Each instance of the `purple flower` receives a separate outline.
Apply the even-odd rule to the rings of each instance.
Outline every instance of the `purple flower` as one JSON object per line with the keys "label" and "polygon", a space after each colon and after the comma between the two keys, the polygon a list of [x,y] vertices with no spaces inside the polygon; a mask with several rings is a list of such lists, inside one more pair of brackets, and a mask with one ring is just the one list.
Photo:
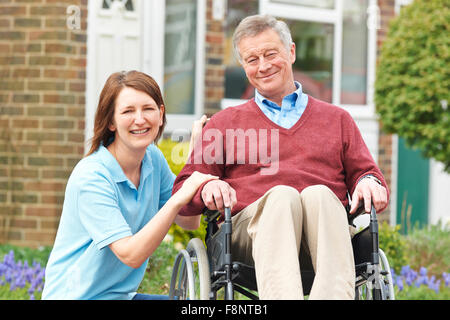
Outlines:
{"label": "purple flower", "polygon": [[445,272],[443,272],[442,276],[444,280],[445,286],[448,287],[450,282],[450,274],[449,274]]}
{"label": "purple flower", "polygon": [[419,273],[419,275],[424,277],[427,276],[427,269],[425,267],[421,267]]}
{"label": "purple flower", "polygon": [[428,277],[424,276],[421,276],[416,279],[415,284],[416,287],[420,287],[422,285],[428,285]]}
{"label": "purple flower", "polygon": [[433,276],[430,280],[429,284],[428,282],[428,287],[433,290],[437,293],[439,293],[440,283],[441,281],[439,280],[435,281],[435,277]]}
{"label": "purple flower", "polygon": [[44,275],[45,275],[45,268],[42,268],[40,264],[34,261],[31,265],[31,267],[27,261],[20,261],[16,262],[14,258],[14,251],[11,250],[8,254],[4,255],[3,262],[0,261],[0,286],[5,285],[9,285],[10,292],[20,288],[27,288],[27,291],[30,296],[30,299],[34,299],[34,293],[42,291]]}
{"label": "purple flower", "polygon": [[407,275],[410,271],[411,270],[409,265],[405,266],[403,266],[400,273],[401,276],[406,277]]}
{"label": "purple flower", "polygon": [[396,282],[395,280],[395,284],[399,289],[399,291],[402,291],[404,287],[403,280],[401,277],[397,277]]}

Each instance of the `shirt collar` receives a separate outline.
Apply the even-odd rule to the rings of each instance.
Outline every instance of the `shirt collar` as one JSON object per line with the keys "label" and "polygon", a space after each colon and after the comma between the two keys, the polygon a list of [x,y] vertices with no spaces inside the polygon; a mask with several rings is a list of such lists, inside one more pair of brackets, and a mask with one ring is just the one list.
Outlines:
{"label": "shirt collar", "polygon": [[[109,152],[107,148],[101,145],[97,152],[105,166],[106,166],[111,173],[114,181],[118,183],[126,181],[129,181],[119,164],[115,157]],[[141,168],[141,182],[145,180],[150,173],[152,172],[153,168],[152,164],[152,160],[149,154],[151,152],[147,149],[143,158]]]}
{"label": "shirt collar", "polygon": [[[292,103],[287,104],[293,107],[294,108],[296,105],[297,100],[302,96],[302,87],[300,83],[296,81],[294,81],[294,83],[297,89],[295,91],[288,95],[283,98],[283,100],[288,100]],[[257,89],[255,89],[255,99],[258,104],[273,108],[280,109],[282,108],[272,101],[266,98],[259,93]]]}

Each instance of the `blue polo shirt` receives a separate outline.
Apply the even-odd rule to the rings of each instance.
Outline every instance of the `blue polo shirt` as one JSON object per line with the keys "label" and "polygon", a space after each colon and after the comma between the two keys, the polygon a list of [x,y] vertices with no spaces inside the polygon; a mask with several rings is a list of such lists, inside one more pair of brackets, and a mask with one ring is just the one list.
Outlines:
{"label": "blue polo shirt", "polygon": [[127,178],[117,161],[105,147],[101,146],[98,151],[83,159],[77,164],[68,180],[62,214],[54,245],[46,267],[45,282],[42,299],[132,299],[144,275],[148,259],[138,268],[134,269],[121,262],[110,249],[108,245],[117,240],[136,233],[154,216],[170,197],[175,177],[160,150],[153,144],[148,147],[142,163],[140,181],[138,188]]}
{"label": "blue polo shirt", "polygon": [[300,118],[306,108],[308,101],[308,96],[302,92],[302,87],[299,82],[295,81],[296,90],[292,93],[284,97],[282,101],[282,105],[280,106],[264,97],[255,88],[255,102],[266,116],[273,122],[282,127],[288,129],[292,127]]}

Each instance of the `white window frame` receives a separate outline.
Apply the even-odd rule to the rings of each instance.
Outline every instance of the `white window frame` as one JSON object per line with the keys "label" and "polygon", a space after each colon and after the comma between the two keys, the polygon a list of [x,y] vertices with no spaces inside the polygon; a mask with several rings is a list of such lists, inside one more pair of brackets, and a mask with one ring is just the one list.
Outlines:
{"label": "white window frame", "polygon": [[[306,21],[333,24],[334,28],[333,78],[332,103],[346,109],[353,117],[364,120],[371,120],[375,117],[374,96],[374,88],[376,61],[376,35],[377,27],[368,28],[367,59],[367,71],[366,104],[357,105],[355,104],[342,104],[340,100],[341,92],[342,59],[343,13],[343,0],[335,0],[335,9],[326,9],[274,2],[267,0],[259,0],[259,13],[264,14],[270,14],[276,17],[300,21]],[[222,99],[221,104],[222,108],[243,103],[246,100],[236,99]],[[378,9],[377,0],[369,0],[369,8],[373,8]],[[374,10],[368,10],[369,19],[379,19],[372,16],[380,13]]]}
{"label": "white window frame", "polygon": [[[150,13],[149,19],[144,19],[144,36],[152,41],[144,41],[144,71],[152,75],[160,86],[164,94],[164,59],[165,13],[166,1],[143,1],[143,6],[145,11]],[[190,131],[194,120],[199,119],[203,112],[204,97],[205,65],[204,59],[205,55],[206,5],[206,0],[197,0],[197,5],[196,56],[195,79],[195,99],[194,114],[166,114],[167,118],[167,123],[165,131],[169,133],[180,130],[185,131]]]}

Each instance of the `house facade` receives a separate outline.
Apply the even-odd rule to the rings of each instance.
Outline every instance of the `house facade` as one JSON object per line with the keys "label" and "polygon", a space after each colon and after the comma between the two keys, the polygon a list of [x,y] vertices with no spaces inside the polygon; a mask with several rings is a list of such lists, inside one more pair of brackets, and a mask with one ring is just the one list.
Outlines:
{"label": "house facade", "polygon": [[[203,114],[212,114],[251,98],[254,92],[232,53],[231,35],[238,22],[245,16],[258,13],[269,13],[286,21],[291,29],[297,52],[294,73],[306,93],[345,108],[354,117],[371,152],[384,174],[392,192],[391,204],[381,218],[393,224],[400,222],[398,193],[411,193],[408,182],[403,186],[400,182],[411,177],[397,170],[414,156],[419,161],[429,162],[422,169],[427,186],[421,184],[417,191],[427,196],[425,220],[433,223],[450,215],[441,214],[449,207],[441,193],[450,190],[448,179],[439,166],[410,152],[397,137],[383,133],[376,116],[373,101],[377,54],[388,30],[389,22],[407,1],[383,0],[186,0],[54,0],[18,1],[11,0],[0,3],[0,241],[31,246],[52,245],[55,236],[64,198],[65,185],[73,167],[83,156],[92,136],[93,122],[99,94],[107,76],[115,71],[137,69],[152,75],[163,89],[168,117],[165,137],[178,140],[189,135],[192,122]],[[403,207],[408,208],[408,199]]]}

